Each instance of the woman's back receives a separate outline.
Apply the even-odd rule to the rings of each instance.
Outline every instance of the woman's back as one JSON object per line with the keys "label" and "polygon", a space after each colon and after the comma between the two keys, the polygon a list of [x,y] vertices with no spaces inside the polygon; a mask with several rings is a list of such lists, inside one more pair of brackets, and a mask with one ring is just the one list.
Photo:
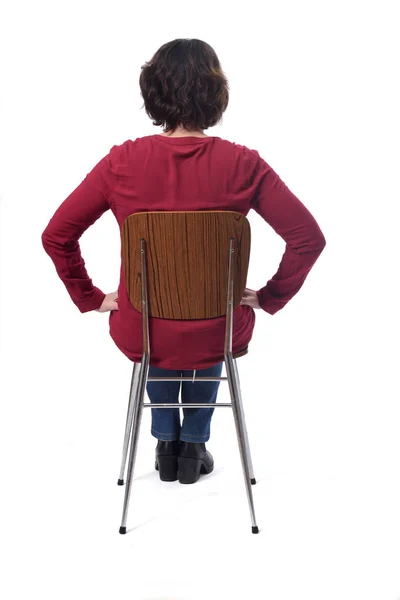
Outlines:
{"label": "woman's back", "polygon": [[[88,176],[91,186],[96,185],[95,179],[108,179],[110,191],[110,206],[120,226],[127,217],[134,212],[162,211],[233,210],[245,215],[249,212],[252,193],[250,179],[251,158],[247,149],[216,137],[202,137],[196,136],[172,137],[154,135],[127,142],[112,149],[108,159],[94,169]],[[225,317],[208,320],[196,321],[178,321],[150,319],[151,364],[163,368],[207,368],[222,360],[224,352]],[[139,361],[141,357],[141,314],[133,309],[128,299],[124,275],[121,268],[121,277],[118,292],[118,310],[110,313],[110,333],[116,344],[131,360]],[[253,310],[247,306],[240,306],[235,312],[234,353],[239,353],[247,347],[252,335],[255,319]],[[183,250],[186,242],[181,240]]]}
{"label": "woman's back", "polygon": [[[133,141],[129,140],[120,146],[116,146],[111,150],[108,161],[101,165],[100,177],[106,177],[109,182],[111,207],[119,223],[133,212],[154,211],[229,210],[235,210],[247,215],[258,181],[253,177],[259,158],[257,153],[244,147],[216,137],[171,137],[160,135],[151,135]],[[92,172],[88,177],[95,178],[97,174]]]}

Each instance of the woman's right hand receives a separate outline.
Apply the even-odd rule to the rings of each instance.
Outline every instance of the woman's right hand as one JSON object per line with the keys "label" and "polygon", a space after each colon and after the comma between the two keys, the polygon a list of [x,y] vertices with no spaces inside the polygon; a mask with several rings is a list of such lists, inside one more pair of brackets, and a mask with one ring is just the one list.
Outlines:
{"label": "woman's right hand", "polygon": [[259,309],[261,308],[256,291],[252,290],[248,288],[245,288],[244,294],[240,304],[243,305],[247,305],[254,309]]}
{"label": "woman's right hand", "polygon": [[111,311],[118,310],[118,291],[115,292],[107,294],[106,295],[101,305],[97,310],[96,308],[97,311],[102,313]]}

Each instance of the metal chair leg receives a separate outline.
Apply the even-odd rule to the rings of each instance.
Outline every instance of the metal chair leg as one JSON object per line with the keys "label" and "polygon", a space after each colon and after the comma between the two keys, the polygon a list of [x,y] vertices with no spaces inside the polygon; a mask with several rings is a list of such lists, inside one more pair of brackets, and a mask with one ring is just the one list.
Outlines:
{"label": "metal chair leg", "polygon": [[119,530],[119,534],[125,534],[129,503],[133,477],[137,451],[138,441],[143,410],[143,404],[149,368],[149,355],[144,355],[140,367],[138,387],[133,409],[135,416],[133,421],[131,443],[128,465],[127,478],[125,493],[121,526]]}
{"label": "metal chair leg", "polygon": [[247,451],[249,471],[250,473],[250,480],[252,485],[256,485],[256,480],[254,475],[254,471],[252,461],[250,448],[247,429],[242,399],[241,392],[239,374],[236,359],[233,359],[234,370],[237,384],[238,394],[238,404],[240,408],[243,425],[244,433],[244,439]]}
{"label": "metal chair leg", "polygon": [[259,531],[256,522],[253,497],[251,483],[251,479],[249,467],[249,456],[245,441],[245,436],[243,420],[239,400],[239,392],[237,382],[235,375],[235,371],[232,354],[230,351],[229,353],[225,354],[225,361],[226,369],[230,391],[234,418],[236,429],[239,448],[247,495],[250,511],[252,526],[252,533],[258,533]]}
{"label": "metal chair leg", "polygon": [[132,375],[130,393],[129,400],[126,423],[121,464],[118,485],[124,485],[124,475],[129,444],[130,436],[132,428],[132,423],[135,416],[134,414],[135,400],[137,394],[139,381],[139,371],[140,367],[139,363],[134,363]]}

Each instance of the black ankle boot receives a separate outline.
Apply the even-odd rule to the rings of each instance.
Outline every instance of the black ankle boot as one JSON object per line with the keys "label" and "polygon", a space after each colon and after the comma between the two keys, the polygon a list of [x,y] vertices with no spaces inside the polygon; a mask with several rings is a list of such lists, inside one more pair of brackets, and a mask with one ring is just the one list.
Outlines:
{"label": "black ankle boot", "polygon": [[173,441],[165,441],[159,440],[156,449],[156,454],[155,469],[159,471],[160,480],[168,482],[176,481],[178,478],[177,472],[178,468],[179,440]]}
{"label": "black ankle boot", "polygon": [[200,474],[208,474],[212,472],[214,468],[214,461],[212,455],[207,451],[204,443],[196,443],[182,442],[181,440],[178,462],[178,474],[179,482],[183,484],[189,484],[197,482],[200,478]]}

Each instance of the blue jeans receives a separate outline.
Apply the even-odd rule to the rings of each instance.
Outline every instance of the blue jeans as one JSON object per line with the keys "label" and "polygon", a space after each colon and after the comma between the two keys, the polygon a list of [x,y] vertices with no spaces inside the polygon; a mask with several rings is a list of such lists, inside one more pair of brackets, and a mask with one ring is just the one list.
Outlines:
{"label": "blue jeans", "polygon": [[[193,408],[183,409],[184,418],[181,426],[179,409],[162,409],[152,408],[152,423],[151,434],[159,440],[168,441],[180,440],[185,442],[200,443],[208,441],[210,436],[210,424],[214,409]],[[147,382],[147,392],[151,403],[177,403],[181,385],[182,385],[181,397],[183,403],[215,403],[216,401],[220,382],[200,382],[197,378],[206,377],[221,377],[223,362],[207,369],[196,370],[194,383],[188,381],[180,382]],[[168,370],[149,366],[149,377],[193,377],[193,370]]]}

